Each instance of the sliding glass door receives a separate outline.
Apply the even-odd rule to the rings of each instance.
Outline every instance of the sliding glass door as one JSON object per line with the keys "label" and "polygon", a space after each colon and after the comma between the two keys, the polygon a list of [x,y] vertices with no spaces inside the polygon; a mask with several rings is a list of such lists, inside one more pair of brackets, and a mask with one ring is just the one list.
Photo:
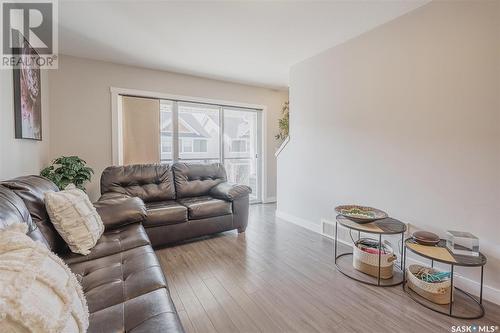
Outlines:
{"label": "sliding glass door", "polygon": [[261,141],[260,124],[260,112],[252,110],[222,107],[223,119],[223,134],[224,147],[223,160],[229,181],[250,186],[253,190],[251,199],[255,201],[260,201],[260,181],[261,177],[260,170],[260,154]]}
{"label": "sliding glass door", "polygon": [[160,100],[160,149],[161,155],[160,160],[165,163],[180,161],[188,163],[208,163],[219,162],[225,165],[229,181],[250,186],[252,189],[251,202],[261,202],[261,148],[262,144],[261,117],[261,110],[222,106],[217,105],[165,100]]}

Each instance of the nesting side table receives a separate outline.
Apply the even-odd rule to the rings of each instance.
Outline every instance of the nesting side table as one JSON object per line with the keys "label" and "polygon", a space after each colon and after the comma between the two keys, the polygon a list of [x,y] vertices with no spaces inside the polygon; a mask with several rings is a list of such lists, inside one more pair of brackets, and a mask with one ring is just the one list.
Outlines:
{"label": "nesting side table", "polygon": [[[452,253],[447,249],[445,240],[441,239],[437,245],[433,246],[422,245],[415,242],[412,238],[407,238],[404,243],[403,264],[404,269],[402,273],[406,274],[406,259],[408,250],[416,254],[421,257],[431,260],[431,267],[434,267],[434,262],[438,262],[450,265],[450,271],[451,275],[450,279],[451,285],[450,301],[448,305],[438,305],[431,302],[416,293],[408,287],[405,280],[406,276],[404,276],[403,288],[408,295],[416,302],[436,312],[460,319],[477,319],[484,316],[484,308],[482,304],[483,284],[484,266],[487,260],[485,256],[481,253],[477,256],[470,256],[456,255]],[[465,291],[454,286],[454,271],[456,266],[480,268],[480,289],[478,298]]]}
{"label": "nesting side table", "polygon": [[[337,215],[336,220],[335,229],[334,250],[335,266],[341,273],[350,278],[359,282],[366,284],[383,287],[389,287],[399,285],[403,283],[404,276],[403,271],[403,252],[404,234],[406,231],[406,225],[400,221],[392,218],[386,218],[363,224],[355,222],[341,215]],[[338,254],[338,227],[339,223],[343,227],[353,230],[358,231],[358,240],[361,232],[378,235],[379,244],[382,244],[382,235],[401,235],[401,249],[400,256],[401,266],[394,265],[394,276],[390,279],[381,279],[381,256],[379,252],[378,265],[378,277],[373,277],[358,271],[353,268],[352,261],[353,252],[349,252]]]}

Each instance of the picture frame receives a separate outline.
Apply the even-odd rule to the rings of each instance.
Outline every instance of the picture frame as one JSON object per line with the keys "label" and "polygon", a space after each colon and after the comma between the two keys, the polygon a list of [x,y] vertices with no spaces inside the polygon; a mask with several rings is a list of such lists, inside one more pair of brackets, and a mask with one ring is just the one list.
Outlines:
{"label": "picture frame", "polygon": [[21,61],[18,67],[13,70],[14,111],[15,127],[15,138],[42,141],[42,104],[41,100],[42,96],[41,85],[41,72],[36,60],[40,56],[25,38],[22,47],[18,55]]}

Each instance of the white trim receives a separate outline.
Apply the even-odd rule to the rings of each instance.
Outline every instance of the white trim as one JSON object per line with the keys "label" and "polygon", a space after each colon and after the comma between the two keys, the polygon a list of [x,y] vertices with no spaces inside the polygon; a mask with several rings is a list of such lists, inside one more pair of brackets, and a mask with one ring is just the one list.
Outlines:
{"label": "white trim", "polygon": [[288,143],[290,140],[290,136],[287,136],[275,153],[275,156],[278,157],[278,156]]}
{"label": "white trim", "polygon": [[217,105],[230,106],[263,110],[267,106],[256,104],[244,103],[233,101],[221,100],[189,96],[170,94],[159,92],[141,90],[124,88],[114,87],[110,87],[111,94],[122,95],[127,95],[141,97],[145,97],[163,99],[182,101],[188,102],[199,103],[205,103]]}
{"label": "white trim", "polygon": [[261,146],[259,159],[257,159],[261,161],[261,166],[260,170],[261,176],[261,194],[260,192],[261,198],[260,197],[261,202],[264,198],[268,198],[267,183],[267,174],[268,174],[267,170],[268,166],[267,147],[268,140],[267,133],[267,107],[264,106],[262,110],[261,119],[261,129],[260,127],[261,134],[259,139],[261,142]]}
{"label": "white trim", "polygon": [[277,202],[277,198],[274,196],[272,197],[267,197],[262,200],[262,203],[273,203]]}
{"label": "white trim", "polygon": [[297,225],[317,233],[321,234],[321,225],[312,222],[298,217],[284,212],[282,211],[276,210],[275,214],[277,218],[279,218],[287,222],[289,222]]}
{"label": "white trim", "polygon": [[111,91],[112,126],[112,165],[123,165],[123,143],[121,139],[123,135],[122,130],[124,129],[119,125],[122,124],[122,99],[120,95]]}
{"label": "white trim", "polygon": [[[317,233],[327,238],[332,239],[322,234],[321,225],[293,215],[277,210],[276,213],[276,217],[286,222],[292,223]],[[479,282],[470,279],[459,274],[455,273],[454,277],[455,277],[457,286],[464,289],[469,292],[475,294],[479,292]],[[487,300],[493,303],[500,305],[500,290],[485,284],[483,285],[483,299]],[[409,254],[407,257],[407,262],[409,262],[425,265],[429,264],[416,259]],[[338,239],[339,242],[352,247],[352,243],[350,240],[342,239]],[[325,219],[323,220],[330,221]]]}
{"label": "white trim", "polygon": [[[122,127],[118,126],[122,123],[122,114],[121,95],[127,95],[141,97],[182,101],[197,103],[207,103],[217,105],[228,106],[259,110],[261,115],[261,154],[260,159],[261,163],[261,198],[267,198],[267,170],[268,166],[267,149],[268,138],[267,135],[267,106],[263,105],[237,102],[234,101],[220,100],[171,94],[149,91],[115,87],[110,87],[112,122],[112,165],[123,165]],[[174,141],[173,147],[176,146]]]}

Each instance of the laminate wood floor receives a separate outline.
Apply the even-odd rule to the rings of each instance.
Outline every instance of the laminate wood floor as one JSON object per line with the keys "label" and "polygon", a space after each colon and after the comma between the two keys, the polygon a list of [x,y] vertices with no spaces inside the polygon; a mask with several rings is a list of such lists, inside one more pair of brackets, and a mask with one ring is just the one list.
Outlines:
{"label": "laminate wood floor", "polygon": [[182,322],[187,332],[410,332],[450,332],[452,325],[487,325],[500,326],[500,306],[485,302],[486,316],[479,320],[467,321],[450,318],[427,309],[414,302],[402,290],[401,286],[389,288],[378,288],[358,283],[345,277],[333,267],[333,241],[311,231],[275,218],[276,205],[253,205],[250,209],[249,225],[245,234],[230,231],[208,238],[156,251],[169,281],[170,290]]}

